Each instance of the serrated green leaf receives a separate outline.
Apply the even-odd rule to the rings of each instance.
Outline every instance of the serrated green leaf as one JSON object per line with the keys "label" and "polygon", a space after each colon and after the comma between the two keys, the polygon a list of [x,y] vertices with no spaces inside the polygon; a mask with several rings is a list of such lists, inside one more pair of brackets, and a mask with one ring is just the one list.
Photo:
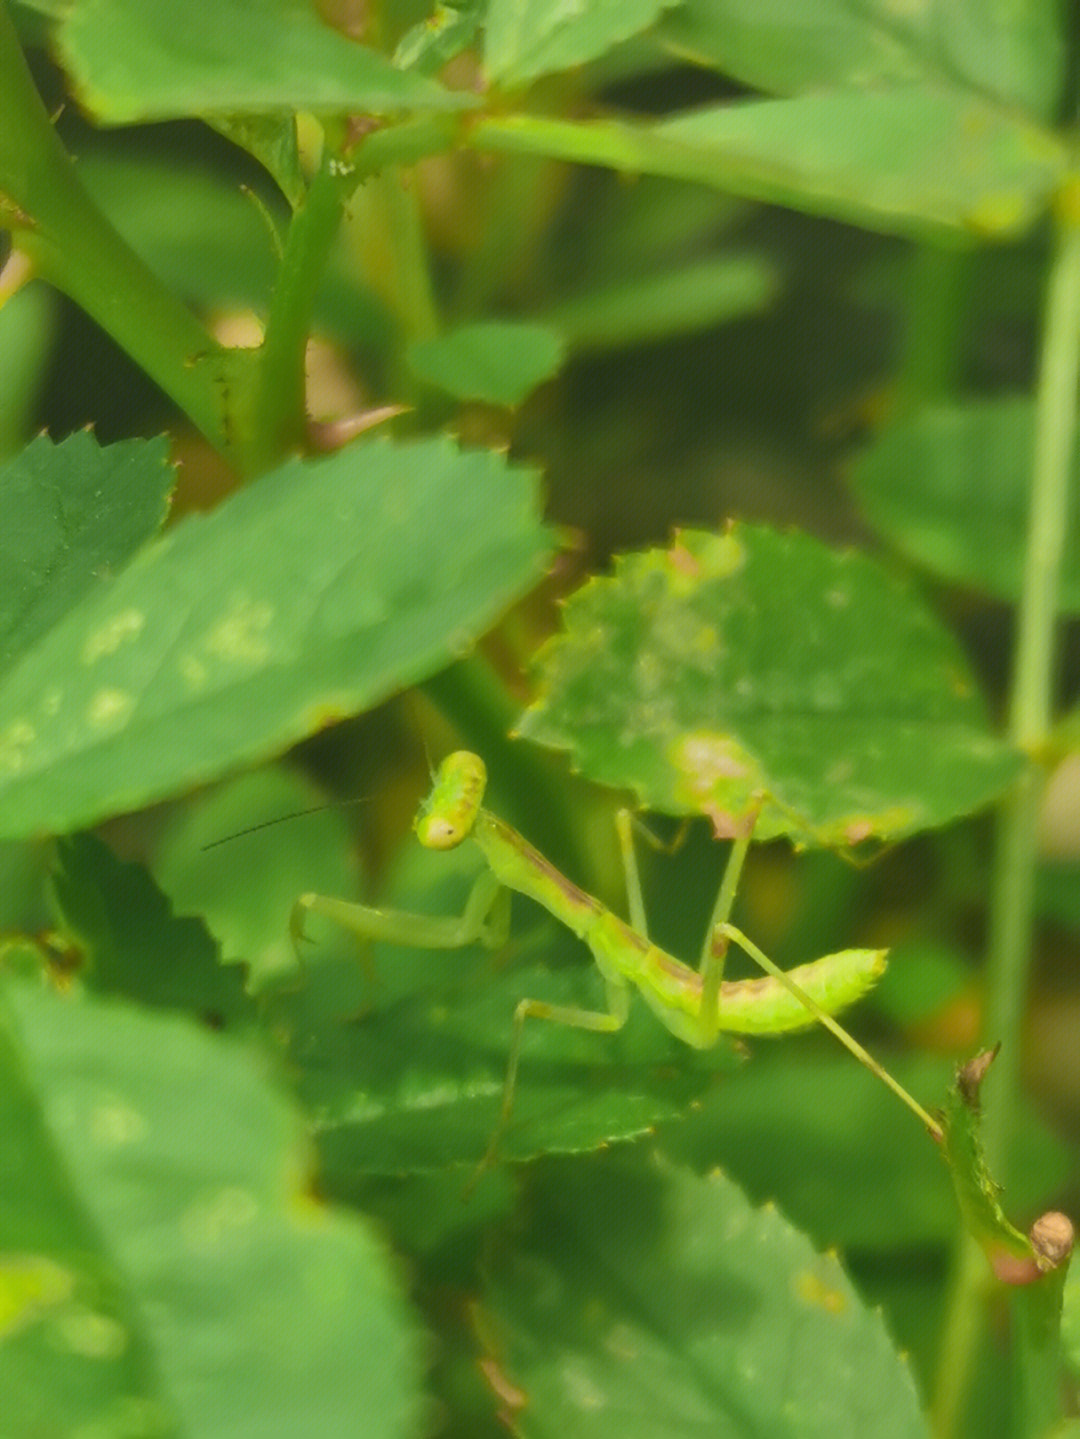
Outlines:
{"label": "serrated green leaf", "polygon": [[706,814],[719,834],[736,831],[765,797],[756,833],[761,838],[787,833],[799,843],[844,845],[873,836],[894,837],[938,825],[992,801],[1020,770],[1021,758],[991,734],[970,673],[957,643],[909,589],[861,553],[832,551],[810,537],[739,525],[722,535],[681,531],[668,550],[650,550],[617,558],[615,576],[590,580],[564,607],[564,631],[540,650],[540,697],[518,726],[522,735],[570,752],[574,766],[594,780],[635,791],[644,807],[672,814]]}
{"label": "serrated green leaf", "polygon": [[276,1433],[404,1439],[420,1432],[419,1339],[381,1245],[357,1222],[321,1206],[305,1191],[306,1156],[297,1117],[246,1050],[179,1017],[148,1016],[120,1005],[8,981],[0,994],[0,1160],[6,1177],[0,1209],[0,1304],[8,1330],[0,1355],[5,1439],[30,1439],[45,1432],[198,1436],[209,1439]]}
{"label": "serrated green leaf", "polygon": [[0,593],[0,675],[29,650],[81,600],[103,586],[165,522],[176,474],[168,463],[168,442],[163,438],[150,441],[131,440],[103,447],[85,430],[57,444],[42,434],[0,468],[0,571],[5,577]]}
{"label": "serrated green leaf", "polygon": [[699,331],[768,307],[779,291],[779,277],[776,266],[761,256],[729,256],[692,262],[680,268],[628,280],[564,301],[544,314],[545,322],[564,335],[571,348],[592,350],[628,346]]}
{"label": "serrated green leaf", "polygon": [[[819,1241],[854,1251],[900,1255],[921,1248],[944,1247],[954,1240],[957,1226],[955,1203],[937,1146],[884,1085],[837,1049],[834,1053],[808,1041],[797,1046],[757,1047],[727,1105],[721,1096],[709,1096],[700,1113],[660,1137],[664,1151],[702,1171],[719,1166],[757,1202],[774,1201],[791,1221]],[[877,1055],[893,1075],[919,1098],[939,1097],[948,1081],[948,1062],[922,1056],[910,1064],[903,1055]],[[1038,1178],[1063,1172],[1059,1163],[1042,1165]]]}
{"label": "serrated green leaf", "polygon": [[120,861],[104,843],[90,835],[74,835],[58,841],[52,888],[64,930],[78,945],[87,960],[86,985],[105,994],[119,994],[153,1007],[179,1010],[216,1025],[233,1025],[253,1018],[253,1010],[245,994],[243,970],[237,965],[222,966],[216,944],[199,918],[177,916],[142,865]]}
{"label": "serrated green leaf", "polygon": [[520,404],[537,386],[555,375],[565,359],[565,347],[560,334],[542,324],[508,321],[486,321],[467,325],[432,339],[414,342],[408,350],[408,364],[416,376],[462,400],[480,400],[499,405],[512,406]]}
{"label": "serrated green leaf", "polygon": [[484,62],[488,77],[505,86],[519,85],[547,73],[564,70],[602,56],[617,45],[644,30],[669,6],[679,0],[587,0],[583,3],[554,4],[549,0],[488,0]]}
{"label": "serrated green leaf", "polygon": [[[1034,402],[1020,396],[930,408],[905,418],[883,430],[853,464],[850,481],[869,522],[907,556],[937,574],[1001,598],[1017,601],[1021,594],[1035,439]],[[1080,613],[1080,518],[1074,505],[1065,544],[1059,604],[1066,613]],[[1074,493],[1080,463],[1074,461]]]}
{"label": "serrated green leaf", "polygon": [[0,696],[0,832],[7,836],[69,829],[142,804],[269,754],[439,669],[462,652],[542,571],[548,552],[547,535],[537,522],[535,477],[488,451],[463,452],[446,439],[401,445],[375,440],[358,443],[321,461],[292,461],[233,496],[209,516],[189,516],[55,629],[10,674]]}
{"label": "serrated green leaf", "polygon": [[721,1173],[700,1179],[658,1161],[644,1165],[631,1156],[571,1169],[556,1165],[534,1186],[532,1211],[538,1220],[522,1248],[496,1267],[478,1317],[500,1397],[513,1414],[516,1432],[531,1439],[571,1435],[578,1439],[698,1439],[702,1435],[856,1439],[910,1439],[927,1434],[910,1370],[893,1347],[880,1316],[864,1307],[834,1256],[820,1254],[773,1208],[755,1209]]}
{"label": "serrated green leaf", "polygon": [[678,52],[760,89],[787,94],[844,86],[870,87],[965,78],[974,89],[1027,107],[1048,119],[1056,113],[1066,52],[1059,8],[1055,0],[935,0],[900,11],[891,0],[816,0],[810,7],[801,0],[687,0],[663,19],[658,35]]}
{"label": "serrated green leaf", "polygon": [[85,0],[67,10],[58,28],[58,46],[80,100],[101,123],[118,124],[174,118],[304,110],[361,112],[380,116],[410,109],[445,111],[468,108],[478,103],[472,94],[450,91],[420,75],[395,68],[386,58],[335,30],[320,17],[316,6],[297,0],[220,0],[210,8],[194,0]]}

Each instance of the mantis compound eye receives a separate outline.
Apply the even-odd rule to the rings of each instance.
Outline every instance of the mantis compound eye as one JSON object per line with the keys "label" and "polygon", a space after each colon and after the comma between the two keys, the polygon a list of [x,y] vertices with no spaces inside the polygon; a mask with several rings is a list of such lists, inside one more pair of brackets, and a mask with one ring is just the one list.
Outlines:
{"label": "mantis compound eye", "polygon": [[446,850],[456,847],[466,836],[467,831],[464,826],[455,822],[445,815],[423,815],[417,823],[416,830],[420,842],[426,847],[436,850]]}

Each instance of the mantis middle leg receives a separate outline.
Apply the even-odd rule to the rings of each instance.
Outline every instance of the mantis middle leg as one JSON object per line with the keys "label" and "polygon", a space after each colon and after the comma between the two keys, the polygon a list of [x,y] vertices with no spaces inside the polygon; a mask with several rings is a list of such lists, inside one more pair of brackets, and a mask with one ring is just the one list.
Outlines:
{"label": "mantis middle leg", "polygon": [[526,1020],[536,1018],[567,1027],[599,1033],[616,1033],[625,1025],[629,1014],[631,992],[627,985],[605,980],[608,1008],[599,1012],[576,1007],[553,1005],[545,1001],[527,998],[520,1001],[514,1011],[512,1037],[497,1124],[477,1171],[477,1176],[494,1163],[501,1143],[509,1126],[513,1108],[519,1062]]}

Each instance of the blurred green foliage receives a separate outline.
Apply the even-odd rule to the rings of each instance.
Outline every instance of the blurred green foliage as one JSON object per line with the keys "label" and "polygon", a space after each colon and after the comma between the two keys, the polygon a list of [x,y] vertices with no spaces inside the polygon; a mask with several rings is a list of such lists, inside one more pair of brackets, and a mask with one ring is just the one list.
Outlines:
{"label": "blurred green foliage", "polygon": [[[925,1134],[822,1034],[699,1055],[672,1041],[640,1004],[620,1036],[529,1035],[505,1163],[460,1200],[494,1124],[515,1003],[524,996],[596,1005],[599,981],[579,945],[532,905],[518,903],[505,952],[415,953],[316,929],[300,963],[287,942],[291,902],[311,888],[440,915],[458,910],[475,869],[468,856],[419,853],[408,828],[431,758],[467,746],[489,763],[489,801],[572,878],[624,912],[611,812],[632,795],[676,854],[642,853],[651,936],[676,955],[697,955],[724,857],[705,822],[678,833],[667,815],[722,819],[768,790],[762,834],[858,852],[754,846],[735,919],[786,967],[848,945],[894,946],[892,969],[851,1025],[930,1108],[1004,1001],[980,957],[1009,883],[991,875],[989,811],[1078,747],[1076,642],[1051,647],[1057,615],[1076,612],[1075,503],[1057,515],[1065,566],[1037,624],[1055,661],[1041,697],[1060,725],[1018,735],[1013,606],[1029,607],[1031,477],[1074,408],[1066,356],[1043,337],[1076,330],[1075,13],[1055,0],[939,0],[901,13],[887,0],[458,0],[83,1],[0,5],[0,835],[0,901],[8,944],[0,977],[0,1426],[6,1435],[321,1435],[1040,1435],[1076,1398],[1080,1285],[1064,1283],[1065,1391],[1057,1322],[964,1259],[948,1171]],[[1015,1224],[1078,1200],[1076,830],[1071,821],[1054,838],[1057,866],[1038,873],[1034,830],[1013,856],[1041,924],[1024,986],[1027,1069],[987,1081],[987,1116],[1012,1115],[992,1158]],[[230,832],[360,793],[366,799],[203,849]]]}

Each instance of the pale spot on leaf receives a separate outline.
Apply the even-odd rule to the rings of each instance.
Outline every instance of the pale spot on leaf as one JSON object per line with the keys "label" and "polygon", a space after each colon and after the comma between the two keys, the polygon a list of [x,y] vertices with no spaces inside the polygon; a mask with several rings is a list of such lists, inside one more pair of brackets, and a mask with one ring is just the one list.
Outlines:
{"label": "pale spot on leaf", "polygon": [[36,730],[26,719],[15,719],[0,735],[0,773],[19,774],[26,764],[26,751],[36,739]]}
{"label": "pale spot on leaf", "polygon": [[87,712],[87,720],[94,728],[120,728],[125,724],[134,708],[134,696],[124,691],[113,688],[102,688],[92,697]]}
{"label": "pale spot on leaf", "polygon": [[810,1271],[804,1271],[795,1278],[795,1286],[797,1297],[806,1304],[820,1308],[833,1315],[844,1314],[848,1307],[848,1300],[843,1291],[833,1285],[828,1284],[821,1276]]}
{"label": "pale spot on leaf", "polygon": [[254,1194],[247,1190],[233,1186],[224,1188],[206,1197],[188,1209],[182,1217],[181,1228],[186,1242],[191,1249],[201,1251],[217,1248],[238,1231],[252,1225],[259,1212],[259,1204]]}
{"label": "pale spot on leaf", "polygon": [[228,661],[253,665],[265,662],[270,652],[266,635],[273,618],[273,606],[265,601],[254,601],[246,597],[239,597],[234,601],[231,611],[208,632],[204,644],[206,652]]}
{"label": "pale spot on leaf", "polygon": [[137,637],[144,627],[146,618],[144,613],[135,609],[128,609],[113,616],[101,627],[90,634],[84,643],[81,656],[82,661],[87,667],[101,658],[115,652],[124,643]]}
{"label": "pale spot on leaf", "polygon": [[113,1318],[94,1310],[79,1306],[63,1316],[58,1328],[61,1340],[69,1350],[86,1358],[104,1360],[118,1358],[127,1350],[129,1339],[128,1330]]}
{"label": "pale spot on leaf", "polygon": [[0,1339],[6,1338],[40,1319],[47,1311],[67,1301],[74,1290],[74,1274],[43,1255],[10,1253],[0,1255]]}
{"label": "pale spot on leaf", "polygon": [[90,1116],[90,1134],[96,1142],[111,1147],[117,1147],[134,1142],[144,1136],[147,1129],[146,1120],[142,1114],[122,1101],[115,1101],[98,1107]]}

